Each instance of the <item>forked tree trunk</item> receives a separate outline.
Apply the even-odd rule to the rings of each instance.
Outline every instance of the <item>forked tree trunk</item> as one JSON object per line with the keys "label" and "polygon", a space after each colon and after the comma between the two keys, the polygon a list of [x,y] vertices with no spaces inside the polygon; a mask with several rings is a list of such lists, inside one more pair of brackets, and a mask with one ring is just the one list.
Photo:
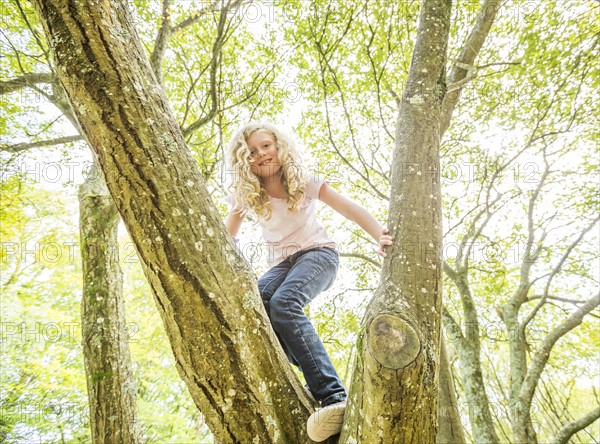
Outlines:
{"label": "forked tree trunk", "polygon": [[[465,336],[460,333],[452,338],[457,347],[459,357],[461,362],[460,366],[473,436],[477,437],[478,442],[494,444],[499,442],[492,419],[489,400],[485,390],[480,358],[479,331],[476,306],[474,306],[467,282],[468,278],[466,271],[459,266],[457,270],[452,270],[446,263],[445,270],[459,290],[463,304],[463,314],[466,320],[465,327]],[[489,34],[501,5],[500,0],[484,0],[481,5],[473,27],[452,67],[449,76],[452,91],[447,93],[442,104],[441,125],[441,137],[445,132],[450,124],[453,113],[465,84],[471,77],[475,61]],[[440,428],[445,426],[440,421]]]}
{"label": "forked tree trunk", "polygon": [[311,410],[311,404],[286,360],[274,335],[258,294],[255,278],[235,248],[211,200],[199,171],[170,109],[160,83],[156,81],[136,32],[125,0],[90,2],[33,0],[46,34],[59,77],[82,129],[96,155],[110,192],[134,244],[151,287],[174,353],[178,370],[217,441],[223,443],[307,442],[305,422]]}
{"label": "forked tree trunk", "polygon": [[434,443],[437,432],[439,363],[440,353],[442,244],[440,166],[439,155],[441,105],[446,92],[445,77],[446,51],[449,32],[451,0],[423,0],[412,62],[398,117],[392,171],[392,184],[388,227],[395,240],[384,263],[381,281],[375,297],[368,306],[359,338],[357,362],[350,391],[350,402],[340,443]]}
{"label": "forked tree trunk", "polygon": [[92,440],[93,444],[138,443],[142,441],[136,406],[136,389],[132,372],[123,302],[122,272],[120,268],[117,242],[118,212],[106,188],[103,178],[90,175],[79,190],[80,210],[80,239],[83,275],[83,294],[81,308],[83,350],[88,391]]}

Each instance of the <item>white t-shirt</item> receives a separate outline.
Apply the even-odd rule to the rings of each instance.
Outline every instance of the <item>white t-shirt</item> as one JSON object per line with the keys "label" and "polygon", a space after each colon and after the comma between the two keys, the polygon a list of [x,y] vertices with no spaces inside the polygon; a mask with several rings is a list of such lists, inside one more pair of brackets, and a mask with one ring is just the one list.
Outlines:
{"label": "white t-shirt", "polygon": [[[257,218],[262,230],[262,235],[266,245],[268,267],[274,266],[299,251],[313,248],[326,246],[336,248],[336,244],[328,235],[325,229],[318,221],[315,214],[320,188],[326,181],[311,175],[307,183],[305,191],[306,195],[301,207],[293,213],[289,211],[287,199],[269,197],[271,203],[272,215],[269,220],[259,217]],[[233,200],[230,195],[228,201],[233,205]]]}

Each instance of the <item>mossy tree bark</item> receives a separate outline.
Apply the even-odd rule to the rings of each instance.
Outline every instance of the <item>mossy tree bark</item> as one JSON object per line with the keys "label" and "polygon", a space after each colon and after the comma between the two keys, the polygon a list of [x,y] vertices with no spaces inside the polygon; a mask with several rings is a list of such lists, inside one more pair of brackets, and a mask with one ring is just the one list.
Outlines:
{"label": "mossy tree bark", "polygon": [[218,442],[307,442],[304,424],[312,406],[282,353],[260,301],[255,279],[225,229],[171,111],[160,83],[156,80],[135,30],[126,1],[79,2],[67,0],[49,2],[35,0],[34,5],[42,23],[57,67],[57,73],[80,125],[96,155],[110,193],[134,243],[153,292],[175,356],[178,370]]}
{"label": "mossy tree bark", "polygon": [[451,0],[423,0],[412,62],[398,117],[392,171],[392,184],[388,227],[395,241],[384,263],[379,287],[366,312],[359,340],[357,361],[350,392],[350,402],[340,442],[399,443],[431,443],[436,441],[438,408],[438,386],[440,354],[442,244],[440,166],[439,153],[442,104],[446,91],[446,52],[449,33]]}
{"label": "mossy tree bark", "polygon": [[79,191],[80,207],[80,240],[82,256],[83,282],[83,293],[81,309],[83,348],[90,412],[90,424],[93,443],[142,443],[141,431],[137,416],[136,389],[132,372],[123,302],[122,272],[120,268],[117,242],[118,212],[101,177],[89,175]]}
{"label": "mossy tree bark", "polygon": [[[79,219],[83,282],[81,309],[82,346],[87,383],[91,438],[94,444],[119,442],[128,443],[144,442],[138,416],[137,394],[128,341],[129,337],[124,307],[122,273],[119,263],[117,232],[120,217],[98,166],[94,160],[87,174],[86,180],[79,188],[80,215]],[[83,137],[83,133],[76,119],[62,87],[53,76],[54,103]]]}

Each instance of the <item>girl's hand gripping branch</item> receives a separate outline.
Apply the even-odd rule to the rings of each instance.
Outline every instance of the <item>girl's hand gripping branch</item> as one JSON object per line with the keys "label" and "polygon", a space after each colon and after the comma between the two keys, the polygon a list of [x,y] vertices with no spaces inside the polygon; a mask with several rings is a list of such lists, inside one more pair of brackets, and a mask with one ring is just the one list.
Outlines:
{"label": "girl's hand gripping branch", "polygon": [[389,234],[388,236],[389,231],[387,228],[383,228],[380,233],[382,233],[379,242],[379,249],[377,252],[378,255],[382,257],[386,257],[388,253],[385,253],[384,248],[388,245],[393,245],[392,239],[393,239]]}

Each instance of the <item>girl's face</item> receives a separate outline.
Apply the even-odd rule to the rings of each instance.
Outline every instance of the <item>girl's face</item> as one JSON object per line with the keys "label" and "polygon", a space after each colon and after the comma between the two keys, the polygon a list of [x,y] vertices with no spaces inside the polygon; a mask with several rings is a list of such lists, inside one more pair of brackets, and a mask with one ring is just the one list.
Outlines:
{"label": "girl's face", "polygon": [[252,172],[263,179],[270,178],[280,171],[281,165],[278,155],[278,151],[274,136],[266,130],[257,130],[246,140],[251,156],[251,168]]}

